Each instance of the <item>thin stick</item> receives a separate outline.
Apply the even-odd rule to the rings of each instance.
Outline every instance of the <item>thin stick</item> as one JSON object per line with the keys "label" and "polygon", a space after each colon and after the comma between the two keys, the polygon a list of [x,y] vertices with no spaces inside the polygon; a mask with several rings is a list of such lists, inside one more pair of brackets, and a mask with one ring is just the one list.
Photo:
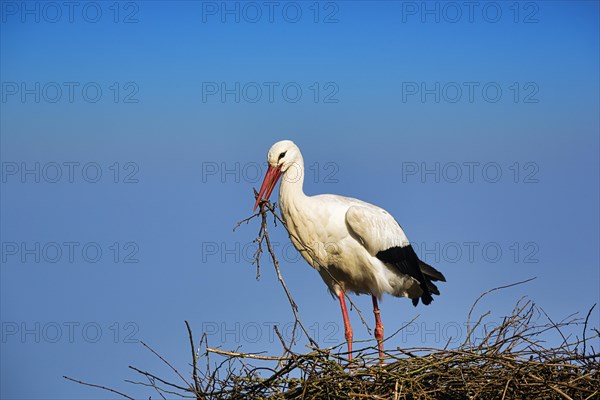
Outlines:
{"label": "thin stick", "polygon": [[585,356],[586,350],[586,333],[588,321],[591,314],[594,308],[596,307],[597,303],[595,303],[589,310],[585,319],[583,331],[582,337],[583,335],[583,354],[581,355]]}
{"label": "thin stick", "polygon": [[142,341],[139,342],[148,349],[158,357],[178,375],[188,386],[189,388],[193,390],[193,386],[179,373],[177,369],[176,369],[167,361],[159,354],[153,349]]}
{"label": "thin stick", "polygon": [[197,372],[197,359],[195,350],[194,345],[193,337],[191,327],[186,319],[185,322],[187,328],[189,339],[191,350],[192,359],[193,377],[196,395],[199,400],[202,398],[200,394],[200,386],[198,377]]}
{"label": "thin stick", "polygon": [[101,389],[107,391],[117,394],[127,399],[131,400],[135,400],[134,398],[127,395],[118,391],[104,386],[93,384],[79,380],[78,380],[65,376],[62,377],[66,379],[82,385],[88,386]]}
{"label": "thin stick", "polygon": [[188,392],[192,391],[193,393],[193,389],[180,386],[176,384],[167,381],[151,373],[144,371],[132,366],[129,366],[129,368],[145,376],[148,376],[153,378],[169,386],[171,386],[180,390],[186,391]]}
{"label": "thin stick", "polygon": [[506,285],[493,288],[485,292],[478,297],[475,301],[471,307],[467,317],[467,330],[470,331],[470,323],[471,315],[475,307],[480,300],[487,295],[495,291],[511,287],[529,282],[537,278],[533,277],[526,280]]}
{"label": "thin stick", "polygon": [[238,358],[246,358],[259,360],[276,361],[289,360],[292,358],[290,357],[265,356],[256,354],[249,353],[245,353],[229,351],[213,348],[207,348],[207,351],[211,353]]}

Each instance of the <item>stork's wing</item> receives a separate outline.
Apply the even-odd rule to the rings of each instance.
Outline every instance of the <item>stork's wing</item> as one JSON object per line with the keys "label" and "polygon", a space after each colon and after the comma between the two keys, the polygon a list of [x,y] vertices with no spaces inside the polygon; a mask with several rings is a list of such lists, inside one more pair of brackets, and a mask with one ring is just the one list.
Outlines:
{"label": "stork's wing", "polygon": [[[424,304],[428,304],[433,300],[431,294],[439,294],[439,290],[432,281],[445,280],[442,274],[429,265],[419,260],[401,227],[389,213],[379,207],[351,206],[346,213],[346,223],[350,232],[367,250],[370,254],[387,264],[394,265],[402,274],[410,276],[418,281],[423,292],[421,299]],[[418,299],[413,299],[414,306],[418,303]]]}
{"label": "stork's wing", "polygon": [[356,237],[371,255],[375,256],[381,251],[396,247],[403,247],[410,244],[405,234],[400,226],[396,221],[387,211],[375,206],[369,206],[355,205],[348,208],[345,218],[348,227],[351,234]]}

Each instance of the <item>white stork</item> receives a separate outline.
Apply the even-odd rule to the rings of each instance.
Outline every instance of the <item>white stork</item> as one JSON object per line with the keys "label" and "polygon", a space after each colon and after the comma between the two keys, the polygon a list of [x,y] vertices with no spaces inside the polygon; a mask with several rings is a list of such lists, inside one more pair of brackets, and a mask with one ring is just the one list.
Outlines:
{"label": "white stork", "polygon": [[280,207],[293,244],[309,264],[317,270],[333,295],[338,297],[342,311],[349,356],[352,360],[352,342],[353,334],[347,311],[345,296],[346,291],[371,295],[376,324],[375,334],[378,344],[380,358],[384,358],[383,347],[383,329],[377,300],[385,293],[398,297],[410,297],[414,305],[418,305],[419,297],[425,306],[433,302],[432,294],[440,295],[439,290],[432,281],[445,281],[444,275],[418,258],[401,227],[390,214],[383,209],[357,199],[328,194],[309,197],[303,193],[304,163],[300,150],[292,141],[286,140],[275,143],[270,149],[267,158],[269,166],[257,198],[254,209],[263,201],[268,200],[279,178],[283,176],[279,193]]}

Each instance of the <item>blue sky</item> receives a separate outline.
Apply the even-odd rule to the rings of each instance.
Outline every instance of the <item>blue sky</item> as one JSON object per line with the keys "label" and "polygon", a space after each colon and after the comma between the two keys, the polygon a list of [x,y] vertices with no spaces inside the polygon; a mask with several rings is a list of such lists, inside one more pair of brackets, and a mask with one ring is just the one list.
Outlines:
{"label": "blue sky", "polygon": [[[0,2],[1,137],[1,373],[0,396],[4,399],[107,399],[110,395],[64,381],[63,374],[120,389],[141,398],[147,392],[122,380],[136,378],[128,364],[164,372],[159,361],[138,342],[146,342],[184,371],[190,358],[184,319],[189,321],[197,337],[206,332],[210,346],[280,354],[281,347],[272,336],[273,323],[284,329],[294,319],[268,259],[264,258],[260,282],[250,261],[257,220],[232,232],[234,224],[252,213],[252,188],[260,187],[269,145],[281,139],[293,139],[302,150],[306,164],[305,193],[340,193],[381,205],[397,218],[422,257],[444,273],[448,281],[440,286],[442,294],[431,306],[413,308],[409,300],[386,297],[380,306],[387,334],[420,315],[413,327],[390,341],[390,346],[442,346],[464,340],[466,313],[477,296],[488,289],[537,276],[533,282],[497,293],[482,303],[480,311],[493,310],[492,323],[508,312],[519,298],[526,295],[557,321],[577,311],[582,317],[599,298],[599,2],[478,2],[472,10],[458,2],[282,2],[270,9],[262,3],[176,2],[82,2],[70,9],[62,3]],[[281,226],[271,229],[284,275],[304,321],[324,347],[343,342],[341,312],[317,274],[293,251]],[[362,296],[353,298],[371,326],[370,298]],[[356,339],[370,339],[355,312],[351,313]],[[599,326],[599,313],[593,313],[590,325]]]}

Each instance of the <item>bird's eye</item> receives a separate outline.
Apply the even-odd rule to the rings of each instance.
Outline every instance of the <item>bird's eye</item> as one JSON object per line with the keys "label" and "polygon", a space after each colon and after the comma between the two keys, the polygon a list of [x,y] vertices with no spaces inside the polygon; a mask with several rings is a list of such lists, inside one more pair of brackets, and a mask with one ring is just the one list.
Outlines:
{"label": "bird's eye", "polygon": [[280,154],[278,158],[278,161],[282,159],[286,154],[286,151],[285,151],[281,153]]}

